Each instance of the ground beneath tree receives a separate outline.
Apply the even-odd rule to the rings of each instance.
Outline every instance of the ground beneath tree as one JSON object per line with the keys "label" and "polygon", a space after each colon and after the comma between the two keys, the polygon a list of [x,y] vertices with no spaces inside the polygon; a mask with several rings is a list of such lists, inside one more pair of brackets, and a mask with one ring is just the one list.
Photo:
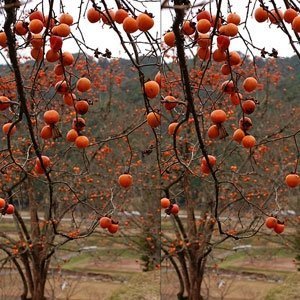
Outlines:
{"label": "ground beneath tree", "polygon": [[240,261],[236,261],[232,263],[233,266],[253,269],[258,269],[274,271],[283,271],[294,272],[297,270],[294,259],[289,258],[274,258],[266,260],[252,259]]}
{"label": "ground beneath tree", "polygon": [[[226,269],[219,269],[209,268],[203,284],[203,294],[207,297],[204,299],[215,300],[219,299],[228,300],[266,300],[299,299],[300,291],[300,287],[299,283],[300,277],[292,258],[283,258],[268,258],[268,260],[255,259],[255,258],[231,261]],[[176,299],[176,292],[178,289],[176,274],[171,270],[165,269],[162,273],[162,300]],[[278,298],[279,293],[284,291],[283,296]],[[289,295],[287,299],[284,295]],[[278,292],[272,293],[278,289]]]}

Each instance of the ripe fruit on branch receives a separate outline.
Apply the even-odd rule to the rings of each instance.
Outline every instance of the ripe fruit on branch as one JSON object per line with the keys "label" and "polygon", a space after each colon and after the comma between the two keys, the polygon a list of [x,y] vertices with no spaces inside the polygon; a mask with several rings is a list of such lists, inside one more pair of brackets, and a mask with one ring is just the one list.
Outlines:
{"label": "ripe fruit on branch", "polygon": [[62,23],[66,24],[70,26],[73,24],[73,19],[72,15],[71,15],[68,13],[64,13],[60,15],[59,19],[60,23]]}
{"label": "ripe fruit on branch", "polygon": [[86,124],[84,119],[80,117],[76,118],[74,118],[72,124],[72,129],[74,129],[79,132],[80,131],[84,129],[85,125]]}
{"label": "ripe fruit on branch", "polygon": [[227,23],[232,23],[236,25],[239,25],[241,20],[240,16],[236,13],[229,13],[227,17]]}
{"label": "ripe fruit on branch", "polygon": [[50,165],[50,160],[48,156],[41,156],[41,158],[43,163],[44,169],[42,166],[42,165],[38,157],[36,159],[35,167],[35,171],[39,174],[43,174],[45,173],[44,168],[45,168],[46,170]]}
{"label": "ripe fruit on branch", "polygon": [[[216,164],[216,157],[212,155],[206,155],[208,156],[208,160],[210,165],[213,166]],[[202,157],[201,163],[205,165],[205,164],[208,165],[205,157]]]}
{"label": "ripe fruit on branch", "polygon": [[238,129],[236,130],[235,130],[232,138],[233,140],[239,143],[241,143],[243,139],[245,136],[245,134],[243,130],[242,129]]}
{"label": "ripe fruit on branch", "polygon": [[300,33],[300,16],[298,16],[294,18],[292,24],[292,29],[298,33]]}
{"label": "ripe fruit on branch", "polygon": [[207,164],[204,164],[202,162],[200,168],[202,173],[205,174],[209,174],[210,172],[210,170]]}
{"label": "ripe fruit on branch", "polygon": [[29,16],[29,20],[31,21],[37,19],[43,22],[44,22],[44,16],[42,12],[37,10],[32,12],[31,12]]}
{"label": "ripe fruit on branch", "polygon": [[254,91],[257,87],[258,84],[256,79],[253,77],[249,77],[245,79],[243,83],[243,88],[244,86],[245,91],[250,92]]}
{"label": "ripe fruit on branch", "polygon": [[115,20],[118,24],[122,24],[125,18],[128,17],[128,12],[125,10],[121,8],[122,9],[118,9],[115,14]]}
{"label": "ripe fruit on branch", "polygon": [[170,213],[174,215],[177,215],[179,212],[179,206],[176,204],[171,204],[170,209]]}
{"label": "ripe fruit on branch", "polygon": [[198,45],[202,48],[208,48],[211,44],[211,39],[209,35],[210,34],[199,34],[199,38],[197,40]]}
{"label": "ripe fruit on branch", "polygon": [[211,22],[206,19],[200,19],[197,23],[196,27],[198,32],[201,33],[208,33],[211,27]]}
{"label": "ripe fruit on branch", "polygon": [[7,46],[7,37],[5,32],[0,32],[0,45],[3,49],[4,48]]}
{"label": "ripe fruit on branch", "polygon": [[63,95],[63,99],[65,104],[69,106],[73,106],[74,102],[75,99],[76,101],[76,95],[72,93],[67,93]]}
{"label": "ripe fruit on branch", "polygon": [[[2,128],[3,133],[6,135],[8,135],[8,131],[10,136],[11,135],[12,135],[16,133],[17,129],[18,128],[14,125],[12,125],[14,124],[10,122],[5,124],[4,124]],[[10,129],[10,133],[9,131]]]}
{"label": "ripe fruit on branch", "polygon": [[284,21],[288,23],[292,23],[294,19],[298,16],[297,12],[293,9],[292,8],[288,8],[284,13],[283,17]]}
{"label": "ripe fruit on branch", "polygon": [[169,199],[167,198],[162,198],[160,202],[161,204],[161,208],[164,209],[168,208],[169,207],[171,203]]}
{"label": "ripe fruit on branch", "polygon": [[257,22],[265,22],[268,18],[268,13],[263,7],[259,7],[255,10],[254,15],[254,16]]}
{"label": "ripe fruit on branch", "polygon": [[212,21],[212,17],[209,11],[203,10],[204,11],[200,11],[197,15],[197,21],[202,20],[200,19],[205,19],[211,22]]}
{"label": "ripe fruit on branch", "polygon": [[152,17],[145,13],[139,14],[136,20],[139,31],[140,30],[144,32],[148,31],[149,30],[153,27],[154,23],[154,21]]}
{"label": "ripe fruit on branch", "polygon": [[127,188],[131,186],[133,182],[133,179],[131,175],[126,173],[121,175],[120,174],[118,181],[120,186],[125,187],[123,188]]}
{"label": "ripe fruit on branch", "polygon": [[10,105],[10,99],[8,97],[4,96],[0,96],[0,111],[3,111],[7,109]]}
{"label": "ripe fruit on branch", "polygon": [[40,33],[43,29],[44,25],[43,22],[37,19],[33,19],[35,20],[30,21],[28,28],[29,28],[30,32],[36,34]]}
{"label": "ripe fruit on branch", "polygon": [[105,217],[101,217],[99,221],[99,223],[100,227],[106,229],[104,228],[108,228],[112,223],[112,222],[111,218],[107,217],[103,216]]}
{"label": "ripe fruit on branch", "polygon": [[87,78],[83,77],[81,78],[77,81],[76,86],[77,90],[81,92],[85,92],[91,89],[91,81]]}
{"label": "ripe fruit on branch", "polygon": [[300,183],[300,179],[299,175],[294,173],[291,173],[287,175],[285,179],[285,182],[288,186],[292,188],[297,187]]}
{"label": "ripe fruit on branch", "polygon": [[6,205],[6,201],[2,198],[0,198],[0,210],[2,210]]}
{"label": "ripe fruit on branch", "polygon": [[75,146],[76,144],[77,148],[81,149],[85,148],[89,146],[89,139],[85,136],[78,136],[75,141]]}
{"label": "ripe fruit on branch", "polygon": [[229,63],[231,66],[238,65],[242,62],[240,61],[242,61],[240,56],[238,52],[234,51],[230,51],[232,52],[229,52]]}
{"label": "ripe fruit on branch", "polygon": [[90,8],[87,12],[87,18],[90,23],[94,23],[98,22],[101,18],[101,15],[99,11],[92,7],[93,8]]}
{"label": "ripe fruit on branch", "polygon": [[130,16],[129,16],[125,18],[123,22],[123,28],[126,33],[130,34],[135,32],[139,29],[138,26],[137,20]]}
{"label": "ripe fruit on branch", "polygon": [[111,25],[113,21],[114,23],[115,17],[115,12],[111,9],[107,10],[109,11],[105,11],[103,12],[101,17],[104,24]]}
{"label": "ripe fruit on branch", "polygon": [[17,21],[15,27],[15,32],[16,34],[21,36],[26,35],[28,31],[28,27],[27,24],[26,24],[22,21]]}
{"label": "ripe fruit on branch", "polygon": [[179,126],[178,129],[177,127],[179,123],[178,122],[174,122],[170,124],[168,128],[168,134],[170,135],[174,135],[176,127],[177,128],[176,135],[177,134],[179,134],[181,130],[181,129]]}
{"label": "ripe fruit on branch", "polygon": [[37,61],[41,61],[43,59],[44,55],[43,49],[41,48],[35,48],[31,49],[31,55],[33,59]]}
{"label": "ripe fruit on branch", "polygon": [[164,101],[166,101],[164,104],[164,105],[167,110],[171,110],[177,106],[176,98],[170,95],[166,96],[164,99]]}
{"label": "ripe fruit on branch", "polygon": [[243,112],[246,114],[252,114],[255,110],[256,105],[254,101],[252,100],[247,100],[243,102],[242,105]]}
{"label": "ripe fruit on branch", "polygon": [[223,27],[223,29],[222,31],[220,27],[220,33],[225,34],[227,36],[233,37],[237,35],[238,33],[238,29],[237,25],[233,24],[234,23],[230,23],[226,25],[221,26]]}
{"label": "ripe fruit on branch", "polygon": [[271,216],[272,217],[267,217],[265,223],[266,227],[272,229],[270,228],[275,228],[275,227],[277,224],[277,219]]}
{"label": "ripe fruit on branch", "polygon": [[6,214],[14,214],[15,209],[14,206],[15,205],[9,204],[8,205],[6,209]]}
{"label": "ripe fruit on branch", "polygon": [[113,224],[109,224],[111,225],[107,228],[109,232],[114,234],[115,233],[119,230],[119,225],[114,223],[111,223]]}
{"label": "ripe fruit on branch", "polygon": [[159,85],[161,88],[162,78],[160,71],[158,71],[157,74],[156,74],[154,79]]}
{"label": "ripe fruit on branch", "polygon": [[53,51],[57,52],[61,49],[63,44],[63,40],[62,37],[57,36],[53,35],[51,35],[50,40],[50,47]]}
{"label": "ripe fruit on branch", "polygon": [[59,120],[59,113],[55,110],[49,110],[44,113],[44,119],[45,123],[49,125],[56,124]]}
{"label": "ripe fruit on branch", "polygon": [[274,9],[270,11],[268,15],[269,19],[272,24],[276,24],[280,23],[280,22],[283,18],[283,12],[279,9],[277,9],[277,11]]}
{"label": "ripe fruit on branch", "polygon": [[[45,168],[48,168],[49,167],[51,162],[49,157],[44,155],[43,156],[42,154],[41,159]],[[41,169],[42,167],[41,162],[39,158],[37,156],[36,161],[36,166],[40,167]]]}
{"label": "ripe fruit on branch", "polygon": [[217,38],[217,47],[222,51],[224,51],[228,49],[230,44],[230,40],[227,36],[221,35],[220,34]]}
{"label": "ripe fruit on branch", "polygon": [[219,109],[218,110],[214,110],[211,114],[210,117],[212,122],[216,124],[219,124],[225,122],[227,118],[226,114],[223,110]]}
{"label": "ripe fruit on branch", "polygon": [[203,60],[208,60],[210,57],[210,48],[208,47],[206,48],[200,47],[197,52],[198,57]]}
{"label": "ripe fruit on branch", "polygon": [[46,60],[51,63],[58,61],[60,57],[59,53],[53,50],[54,49],[49,49],[46,54]]}
{"label": "ripe fruit on branch", "polygon": [[209,138],[211,139],[215,139],[220,136],[218,135],[220,134],[218,125],[213,125],[211,126],[210,126],[207,132]]}
{"label": "ripe fruit on branch", "polygon": [[83,115],[88,112],[89,106],[88,102],[84,100],[80,100],[82,101],[77,101],[75,105],[75,108],[78,113],[82,115]]}
{"label": "ripe fruit on branch", "polygon": [[[200,165],[201,172],[205,174],[209,174],[210,173],[210,169],[208,164],[204,156],[201,161],[201,167]],[[208,160],[211,167],[215,165],[216,163],[216,157],[211,155],[208,155]]]}
{"label": "ripe fruit on branch", "polygon": [[239,105],[241,100],[242,98],[243,100],[243,98],[242,94],[238,93],[233,93],[231,94],[230,95],[230,99],[233,105]]}
{"label": "ripe fruit on branch", "polygon": [[231,71],[230,72],[230,68],[228,64],[226,63],[222,65],[221,69],[221,73],[224,75],[229,75]]}
{"label": "ripe fruit on branch", "polygon": [[44,40],[43,39],[41,34],[35,34],[33,35],[32,36],[32,37],[30,41],[31,45],[35,48],[39,48],[43,47]]}
{"label": "ripe fruit on branch", "polygon": [[256,139],[251,135],[249,135],[245,136],[242,140],[242,143],[243,147],[248,148],[250,148],[254,147],[256,143]]}
{"label": "ripe fruit on branch", "polygon": [[150,127],[154,128],[158,127],[161,123],[161,118],[160,114],[159,114],[155,112],[150,112],[147,116],[147,122]]}
{"label": "ripe fruit on branch", "polygon": [[42,139],[49,139],[53,137],[53,131],[51,126],[48,125],[44,126],[41,130],[40,135]]}
{"label": "ripe fruit on branch", "polygon": [[70,27],[69,25],[62,23],[61,24],[54,26],[51,31],[52,34],[55,35],[62,37],[68,37],[68,36],[70,33],[71,32]]}
{"label": "ripe fruit on branch", "polygon": [[67,82],[64,80],[60,80],[62,81],[58,81],[55,86],[56,91],[61,94],[63,94],[67,93],[69,89],[68,88]]}
{"label": "ripe fruit on branch", "polygon": [[74,62],[74,58],[73,54],[67,51],[64,51],[62,54],[62,64],[65,66],[71,66]]}
{"label": "ripe fruit on branch", "polygon": [[187,35],[191,35],[195,32],[196,28],[195,29],[195,24],[187,20],[187,21],[184,22],[182,28],[182,32]]}
{"label": "ripe fruit on branch", "polygon": [[251,129],[252,129],[253,125],[252,124],[252,120],[248,117],[242,117],[239,121],[239,125],[240,129],[241,129],[245,132]]}
{"label": "ripe fruit on branch", "polygon": [[232,80],[227,80],[223,82],[221,86],[221,89],[224,93],[231,94],[235,92],[235,88],[234,84]]}
{"label": "ripe fruit on branch", "polygon": [[170,47],[174,47],[175,45],[175,35],[173,31],[169,32],[167,32],[164,36],[164,40],[165,44],[169,46]]}
{"label": "ripe fruit on branch", "polygon": [[75,142],[75,141],[78,136],[78,132],[74,129],[70,129],[72,130],[69,130],[66,136],[66,140],[69,142]]}
{"label": "ripe fruit on branch", "polygon": [[212,56],[214,61],[218,62],[222,62],[226,60],[226,53],[222,50],[218,48],[219,49],[215,49],[215,51],[214,51]]}
{"label": "ripe fruit on branch", "polygon": [[152,81],[147,81],[144,85],[144,90],[147,97],[151,99],[156,97],[159,93],[160,92],[160,88],[159,84],[155,81],[151,80]]}
{"label": "ripe fruit on branch", "polygon": [[274,231],[278,234],[280,234],[284,231],[285,227],[284,223],[278,222],[277,223],[274,228]]}
{"label": "ripe fruit on branch", "polygon": [[[44,26],[44,27],[48,28],[47,27],[51,30],[55,25],[56,22],[54,18],[52,16],[50,20],[49,21],[49,16],[47,15],[45,16],[44,17],[44,22],[43,20]],[[49,24],[49,28],[48,26]]]}

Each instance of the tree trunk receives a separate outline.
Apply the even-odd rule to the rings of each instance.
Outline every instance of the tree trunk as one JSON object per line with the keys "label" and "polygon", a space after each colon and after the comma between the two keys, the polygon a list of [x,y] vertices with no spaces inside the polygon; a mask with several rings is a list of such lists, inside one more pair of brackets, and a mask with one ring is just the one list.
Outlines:
{"label": "tree trunk", "polygon": [[[41,271],[36,273],[37,275],[34,279],[34,289],[32,295],[32,300],[45,300],[46,298],[44,294],[45,292],[45,288],[47,273],[46,275],[47,271],[46,270],[42,271],[41,269]],[[38,276],[39,275],[41,276]]]}
{"label": "tree trunk", "polygon": [[201,296],[201,288],[202,278],[197,277],[195,278],[191,278],[191,286],[189,296],[190,294],[189,300],[201,300],[205,299]]}
{"label": "tree trunk", "polygon": [[203,278],[203,273],[198,271],[197,264],[196,264],[193,266],[190,265],[189,274],[190,272],[190,290],[188,291],[189,299],[190,300],[203,300],[203,298],[201,295],[201,286]]}

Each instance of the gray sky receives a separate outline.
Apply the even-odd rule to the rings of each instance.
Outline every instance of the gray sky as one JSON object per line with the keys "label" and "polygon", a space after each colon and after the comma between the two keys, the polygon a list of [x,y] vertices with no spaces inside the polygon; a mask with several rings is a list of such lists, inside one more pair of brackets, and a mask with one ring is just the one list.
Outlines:
{"label": "gray sky", "polygon": [[[294,53],[288,38],[277,25],[272,24],[269,22],[259,23],[253,18],[250,15],[247,20],[247,28],[249,29],[253,43],[256,47],[261,48],[265,47],[267,51],[271,51],[273,47],[279,52],[279,56],[292,56]],[[247,6],[249,2],[248,0],[229,0],[232,6],[231,11],[237,13],[241,16],[241,23],[245,22],[247,13]],[[172,20],[172,11],[165,9],[162,12],[163,19],[162,26],[162,33],[171,28]],[[246,48],[241,39],[235,38],[231,40],[230,50],[245,52]],[[245,24],[242,24],[237,27],[239,27],[239,31],[245,39],[249,40],[249,36],[245,28]],[[228,10],[227,1],[223,1],[221,10],[223,15],[226,18]],[[283,0],[276,0],[276,4],[284,13],[285,9]],[[253,7],[259,7],[258,1],[252,1],[249,11],[252,13]],[[211,8],[212,14],[216,14],[216,3],[211,0]],[[190,1],[190,2],[196,6],[201,3],[203,3],[203,0]],[[291,28],[291,24],[286,24],[288,31],[293,34]],[[254,55],[259,55],[261,51],[253,49]],[[272,5],[267,1],[263,1],[268,5],[270,10],[272,9]],[[194,16],[199,8],[199,6],[193,10]],[[300,51],[300,44],[295,44],[299,51]],[[209,10],[210,6],[208,4],[205,9]],[[190,20],[190,14],[185,17]]]}

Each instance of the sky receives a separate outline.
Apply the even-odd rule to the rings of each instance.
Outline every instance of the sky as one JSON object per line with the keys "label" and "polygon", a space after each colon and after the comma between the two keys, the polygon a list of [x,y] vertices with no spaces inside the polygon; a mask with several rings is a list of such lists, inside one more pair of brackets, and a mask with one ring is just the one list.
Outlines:
{"label": "sky", "polygon": [[[81,10],[81,14],[79,26],[85,40],[83,40],[80,32],[75,24],[71,28],[72,33],[81,41],[91,48],[95,49],[97,48],[103,53],[107,47],[112,53],[113,57],[127,57],[121,46],[118,37],[108,25],[104,25],[103,22],[93,24],[87,21],[85,14],[86,8],[88,9],[93,6],[90,1],[83,0],[84,4]],[[160,17],[160,1],[147,1],[144,6],[140,1],[129,1],[141,12],[147,11],[153,13],[155,20],[154,26],[150,32],[153,36],[160,36],[160,25],[157,21]],[[78,20],[78,16],[80,15],[80,11],[79,6],[82,0],[64,0],[64,11],[69,13],[73,16],[74,20]],[[75,53],[78,52],[78,46],[72,38],[64,40],[63,50]],[[28,14],[40,1],[33,0],[27,4],[22,6],[18,15]],[[54,1],[54,10],[59,17],[60,14],[60,1]],[[112,8],[116,9],[115,1],[111,0],[107,0],[108,8]],[[4,20],[3,14],[0,14],[0,29],[3,28]],[[47,5],[48,1],[42,1],[45,3],[43,7],[46,15],[49,6]],[[86,49],[86,53],[93,56],[93,51]],[[122,33],[123,31],[122,25],[117,24],[117,26]],[[30,50],[21,52],[30,54]],[[4,63],[2,57],[0,57],[0,63]],[[144,50],[150,47],[144,46]],[[104,9],[103,4],[99,6]],[[41,5],[38,10],[42,10]],[[6,51],[1,50],[3,54]],[[96,1],[96,3],[100,3],[100,1]]]}
{"label": "sky", "polygon": [[[270,22],[258,23],[253,17],[249,16],[247,19],[247,27],[251,33],[251,37],[255,45],[259,48],[265,47],[267,51],[271,51],[273,47],[279,52],[279,56],[293,56],[294,52],[290,44],[287,35],[284,34],[277,25],[270,24]],[[241,25],[239,25],[239,32],[247,39],[249,39],[247,31],[245,29],[245,20],[246,20],[248,0],[230,0],[231,6],[231,11],[234,13],[238,13],[241,17]],[[172,20],[170,9],[163,9],[162,14],[163,18],[162,27],[162,33],[171,28]],[[231,39],[230,50],[245,52],[246,48],[241,39]],[[216,3],[212,0],[211,3],[206,6],[206,10],[211,10],[214,15],[216,12]],[[221,10],[225,19],[228,11],[228,1],[223,1],[222,8]],[[203,0],[191,0],[192,4],[197,7],[193,12],[195,16],[199,8],[198,4],[203,3]],[[254,7],[258,7],[259,5],[258,1],[251,1],[249,8],[250,13],[252,13]],[[276,0],[277,5],[284,13],[285,9],[283,0]],[[269,5],[269,9],[273,8],[269,1],[264,1],[265,5]],[[290,23],[285,25],[292,34],[291,26]],[[257,50],[253,50],[255,55],[259,55],[261,51]],[[190,19],[190,15],[186,15],[186,19]],[[300,51],[300,45],[296,44],[299,51]]]}
{"label": "sky", "polygon": [[[79,26],[80,26],[86,45],[92,48],[99,48],[103,53],[107,47],[111,51],[113,56],[117,57],[121,56],[126,58],[126,55],[122,49],[117,35],[110,29],[108,25],[103,25],[103,23],[92,24],[87,21],[85,17],[86,8],[91,8],[91,2],[84,1],[85,4],[82,9]],[[270,23],[258,23],[251,16],[247,20],[247,26],[251,32],[251,36],[256,46],[260,48],[265,47],[268,52],[273,48],[279,51],[279,56],[291,56],[294,54],[287,37],[276,25],[270,25]],[[160,1],[139,1],[131,0],[130,3],[135,6],[141,11],[147,11],[152,13],[155,17],[155,24],[150,33],[154,36],[158,36],[162,33],[171,28],[172,22],[172,9],[160,9]],[[231,0],[232,8],[232,12],[239,13],[243,22],[246,18],[248,0]],[[80,11],[79,6],[82,0],[64,0],[64,10],[73,15],[74,19],[77,19]],[[64,43],[63,49],[72,52],[78,52],[78,47],[72,39],[66,39]],[[18,14],[27,13],[41,1],[32,0],[22,6]],[[231,50],[238,50],[244,53],[245,49],[244,44],[238,39],[232,39],[230,47]],[[74,24],[71,31],[79,40],[83,42],[79,31]],[[54,9],[58,16],[60,13],[60,1],[55,1]],[[239,31],[248,39],[243,23],[239,27]],[[211,1],[206,7],[208,10],[210,4],[213,14],[215,11],[215,2]],[[227,1],[223,1],[222,11],[226,13],[228,9]],[[109,7],[116,8],[114,0],[107,1]],[[0,14],[0,27],[2,27],[4,22],[4,15]],[[278,7],[284,8],[282,0],[277,0]],[[203,1],[196,0],[193,2],[196,6]],[[259,55],[260,50],[253,50],[254,55]],[[256,1],[252,1],[250,8],[250,13]],[[92,55],[94,51],[86,50],[88,54]],[[122,26],[118,24],[118,28],[122,31]],[[44,4],[45,11],[47,11],[47,4]],[[0,63],[3,63],[3,59],[0,56]],[[146,44],[143,49],[150,48]],[[191,18],[187,14],[186,19]],[[291,26],[287,24],[288,29]],[[1,50],[4,55],[5,51]]]}

